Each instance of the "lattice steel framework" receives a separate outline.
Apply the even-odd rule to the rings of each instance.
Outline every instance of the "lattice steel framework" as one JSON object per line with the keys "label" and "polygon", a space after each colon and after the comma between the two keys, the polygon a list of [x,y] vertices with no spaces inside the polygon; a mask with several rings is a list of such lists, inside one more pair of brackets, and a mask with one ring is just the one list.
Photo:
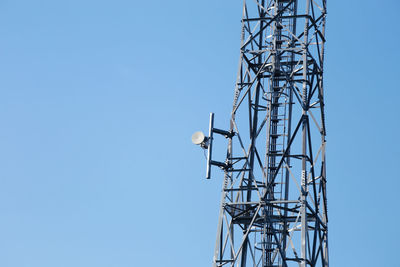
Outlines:
{"label": "lattice steel framework", "polygon": [[216,165],[224,169],[223,188],[213,266],[260,266],[264,267],[281,266],[328,266],[327,211],[326,184],[325,137],[323,74],[326,10],[326,0],[244,0],[239,70],[235,90],[229,132],[211,128],[211,132],[223,133],[228,139],[227,157],[225,162],[210,161],[212,165]]}

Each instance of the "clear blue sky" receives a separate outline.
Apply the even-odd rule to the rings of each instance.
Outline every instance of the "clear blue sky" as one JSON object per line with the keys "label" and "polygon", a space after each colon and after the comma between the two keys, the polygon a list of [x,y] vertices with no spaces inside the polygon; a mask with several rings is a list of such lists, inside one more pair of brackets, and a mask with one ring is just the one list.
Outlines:
{"label": "clear blue sky", "polygon": [[[90,0],[49,1],[5,0],[0,3],[0,267],[120,267],[158,266],[169,267],[210,267],[215,239],[221,184],[221,179],[216,176],[210,182],[204,179],[205,168],[203,153],[189,141],[193,131],[208,129],[208,112],[216,112],[216,126],[227,128],[231,106],[239,52],[241,0],[168,1]],[[328,188],[330,251],[331,266],[400,266],[398,257],[399,221],[399,121],[400,73],[398,65],[400,33],[398,20],[400,4],[394,0],[372,1],[332,1],[328,2],[327,46],[325,79],[328,135]]]}

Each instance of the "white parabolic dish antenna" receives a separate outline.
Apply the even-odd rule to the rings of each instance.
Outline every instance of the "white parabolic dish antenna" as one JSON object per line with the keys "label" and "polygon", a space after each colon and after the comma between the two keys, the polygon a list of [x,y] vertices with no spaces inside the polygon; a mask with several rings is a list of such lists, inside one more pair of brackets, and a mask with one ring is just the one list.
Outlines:
{"label": "white parabolic dish antenna", "polygon": [[196,132],[192,135],[192,142],[197,145],[199,145],[204,142],[206,138],[205,137],[204,133],[200,131]]}

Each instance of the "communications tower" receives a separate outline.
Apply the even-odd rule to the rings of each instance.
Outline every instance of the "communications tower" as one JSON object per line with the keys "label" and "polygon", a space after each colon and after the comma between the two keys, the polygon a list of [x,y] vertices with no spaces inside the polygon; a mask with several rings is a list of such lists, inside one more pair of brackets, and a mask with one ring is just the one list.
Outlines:
{"label": "communications tower", "polygon": [[[239,67],[235,90],[229,130],[214,129],[214,113],[210,117],[210,130],[208,138],[199,132],[192,135],[193,142],[208,150],[207,169],[207,178],[210,178],[211,166],[217,166],[224,170],[222,194],[213,262],[213,267],[227,266],[244,267],[329,266],[328,252],[325,141],[326,133],[324,103],[323,74],[326,10],[326,0],[244,0],[243,11]],[[228,140],[226,159],[218,161],[212,158],[213,139],[217,134],[225,136]]]}

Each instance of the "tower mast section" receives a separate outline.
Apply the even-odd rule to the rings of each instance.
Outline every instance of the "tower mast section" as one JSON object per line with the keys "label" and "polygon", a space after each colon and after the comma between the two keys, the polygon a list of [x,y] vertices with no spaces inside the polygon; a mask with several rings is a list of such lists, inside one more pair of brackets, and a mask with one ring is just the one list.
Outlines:
{"label": "tower mast section", "polygon": [[[326,0],[244,0],[243,11],[239,69],[234,94],[234,98],[229,132],[213,128],[213,113],[210,124],[210,137],[201,144],[209,150],[207,177],[209,178],[211,165],[216,165],[224,169],[224,175],[213,267],[230,266],[244,267],[329,266],[328,251],[328,243],[325,146],[326,138],[323,80],[326,10]],[[227,156],[225,162],[211,161],[212,132],[225,135],[228,139]],[[208,148],[205,141],[210,142]]]}

